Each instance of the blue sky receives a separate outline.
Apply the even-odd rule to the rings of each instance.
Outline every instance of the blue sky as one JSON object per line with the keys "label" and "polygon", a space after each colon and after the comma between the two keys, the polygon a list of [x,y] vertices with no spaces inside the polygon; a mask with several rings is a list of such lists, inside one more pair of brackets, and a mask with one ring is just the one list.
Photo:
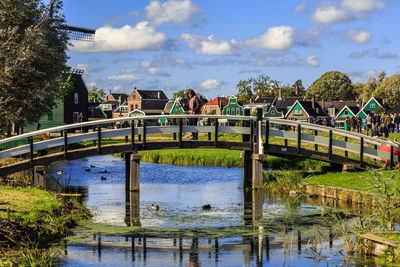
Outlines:
{"label": "blue sky", "polygon": [[96,29],[96,43],[74,41],[69,48],[69,66],[85,70],[84,78],[89,88],[96,86],[107,91],[130,93],[135,85],[139,89],[164,89],[168,96],[181,89],[192,88],[209,97],[236,94],[236,85],[240,80],[265,74],[285,85],[301,79],[306,87],[325,72],[335,70],[348,74],[354,82],[364,82],[370,77],[374,77],[383,69],[389,76],[400,72],[399,52],[400,0],[361,0],[309,1],[285,0],[277,1],[255,0],[244,1],[220,0],[164,0],[158,1],[113,0],[69,0],[64,2],[64,11],[68,24]]}

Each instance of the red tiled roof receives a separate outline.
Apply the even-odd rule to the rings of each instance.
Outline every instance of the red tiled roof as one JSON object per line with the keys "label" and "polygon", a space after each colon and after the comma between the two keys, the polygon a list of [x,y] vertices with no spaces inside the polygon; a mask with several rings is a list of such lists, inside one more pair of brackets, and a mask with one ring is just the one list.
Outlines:
{"label": "red tiled roof", "polygon": [[229,100],[227,98],[223,97],[218,97],[210,101],[203,105],[219,105],[219,99],[221,99],[221,101],[222,107],[226,106],[229,102]]}

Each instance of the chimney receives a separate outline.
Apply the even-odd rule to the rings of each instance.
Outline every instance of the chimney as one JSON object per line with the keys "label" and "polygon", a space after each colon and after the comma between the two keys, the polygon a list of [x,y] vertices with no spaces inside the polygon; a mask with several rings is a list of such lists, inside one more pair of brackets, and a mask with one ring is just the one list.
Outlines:
{"label": "chimney", "polygon": [[311,101],[312,103],[312,109],[316,108],[315,107],[315,100],[313,96]]}
{"label": "chimney", "polygon": [[120,104],[122,100],[122,99],[121,95],[120,95],[118,100],[119,102]]}
{"label": "chimney", "polygon": [[325,99],[322,99],[321,103],[321,107],[323,111],[325,109],[324,100]]}
{"label": "chimney", "polygon": [[161,92],[157,92],[157,95],[158,99],[161,99]]}
{"label": "chimney", "polygon": [[382,104],[385,105],[385,100],[386,99],[382,98]]}
{"label": "chimney", "polygon": [[282,89],[280,88],[279,90],[278,99],[282,99]]}
{"label": "chimney", "polygon": [[299,94],[298,87],[296,85],[295,96],[299,96]]}

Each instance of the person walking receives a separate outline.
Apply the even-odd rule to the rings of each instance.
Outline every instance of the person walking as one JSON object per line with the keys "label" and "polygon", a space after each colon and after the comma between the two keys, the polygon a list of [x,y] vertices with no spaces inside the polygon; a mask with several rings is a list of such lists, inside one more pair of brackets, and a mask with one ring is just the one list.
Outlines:
{"label": "person walking", "polygon": [[370,132],[372,128],[372,118],[369,113],[368,115],[367,113],[367,116],[365,120],[366,120],[367,130],[367,132]]}
{"label": "person walking", "polygon": [[[189,89],[187,92],[188,99],[189,113],[190,114],[194,115],[196,114],[200,114],[200,112],[201,106],[199,97],[197,95],[193,89]],[[197,126],[197,123],[198,119],[196,118],[190,118],[189,120],[189,124],[192,125]],[[192,136],[191,139],[194,140],[198,140],[198,132],[192,132]]]}

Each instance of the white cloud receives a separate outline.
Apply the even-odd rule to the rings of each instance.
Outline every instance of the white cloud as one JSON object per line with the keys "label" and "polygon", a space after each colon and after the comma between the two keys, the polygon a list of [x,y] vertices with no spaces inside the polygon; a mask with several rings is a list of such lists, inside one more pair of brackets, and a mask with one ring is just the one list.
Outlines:
{"label": "white cloud", "polygon": [[143,80],[143,78],[139,76],[137,76],[130,74],[121,74],[123,75],[118,75],[108,76],[107,79],[108,80],[120,81],[123,80],[130,81]]}
{"label": "white cloud", "polygon": [[383,0],[342,0],[340,4],[343,8],[356,12],[369,12],[374,11],[385,8],[386,6]]}
{"label": "white cloud", "polygon": [[221,83],[221,81],[216,79],[209,79],[202,81],[200,85],[203,89],[207,90],[216,89],[220,87]]}
{"label": "white cloud", "polygon": [[71,51],[88,52],[114,52],[136,50],[156,50],[161,48],[166,38],[164,33],[158,32],[156,28],[150,25],[148,21],[143,21],[134,26],[126,25],[121,28],[113,28],[107,25],[96,30],[95,38],[95,42],[72,41],[72,46],[68,47]]}
{"label": "white cloud", "polygon": [[134,68],[122,69],[120,73],[123,74],[145,74],[155,76],[170,76],[170,74],[164,71],[154,67],[149,68],[145,68],[141,67],[142,68]]}
{"label": "white cloud", "polygon": [[76,66],[77,69],[83,70],[85,74],[92,73],[94,73],[102,70],[106,68],[104,67],[95,67],[89,64],[79,63]]}
{"label": "white cloud", "polygon": [[345,22],[350,20],[353,19],[352,15],[346,10],[345,10],[340,7],[335,3],[329,2],[325,2],[317,6],[311,19],[315,22],[322,23],[332,23]]}
{"label": "white cloud", "polygon": [[192,15],[203,11],[195,4],[190,0],[176,1],[178,0],[169,0],[162,4],[157,0],[155,1],[151,1],[149,5],[145,7],[146,12],[146,17],[156,25],[157,25],[169,22],[185,22],[190,20]]}
{"label": "white cloud", "polygon": [[278,26],[269,28],[266,32],[258,37],[246,40],[246,45],[262,49],[269,49],[282,50],[291,48],[294,45],[297,35],[295,31],[292,27],[288,26]]}
{"label": "white cloud", "polygon": [[213,34],[207,37],[203,35],[198,35],[185,33],[180,36],[181,39],[185,40],[189,47],[199,54],[210,55],[225,55],[240,54],[242,51],[242,44],[235,39],[227,40],[215,40]]}
{"label": "white cloud", "polygon": [[292,12],[297,13],[305,11],[305,9],[307,5],[307,3],[306,2],[302,2],[300,3],[295,7],[291,10]]}
{"label": "white cloud", "polygon": [[300,66],[304,66],[319,67],[320,64],[319,63],[315,55],[311,55],[303,59],[298,60],[296,63],[296,65]]}
{"label": "white cloud", "polygon": [[369,31],[357,29],[350,29],[347,33],[346,38],[351,41],[358,44],[362,44],[369,43],[371,39],[371,34]]}
{"label": "white cloud", "polygon": [[150,67],[151,62],[149,61],[142,61],[140,65],[142,67],[146,68]]}

